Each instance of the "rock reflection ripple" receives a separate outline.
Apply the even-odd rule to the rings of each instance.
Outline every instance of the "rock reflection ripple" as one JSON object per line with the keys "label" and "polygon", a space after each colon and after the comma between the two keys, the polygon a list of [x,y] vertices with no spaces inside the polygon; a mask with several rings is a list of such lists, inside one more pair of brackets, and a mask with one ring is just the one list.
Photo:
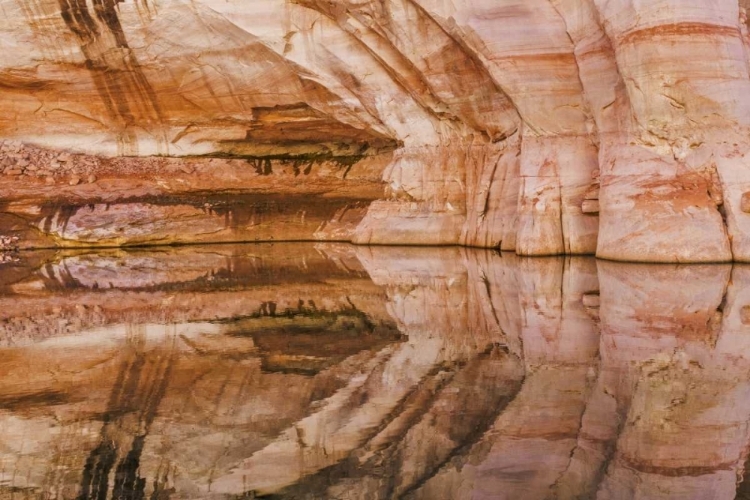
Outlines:
{"label": "rock reflection ripple", "polygon": [[91,499],[283,498],[288,499],[717,499],[750,498],[750,476],[745,480],[750,444],[750,267],[742,265],[656,265],[611,263],[583,257],[529,258],[471,249],[361,247],[331,244],[264,244],[98,251],[33,252],[0,268],[0,498]]}

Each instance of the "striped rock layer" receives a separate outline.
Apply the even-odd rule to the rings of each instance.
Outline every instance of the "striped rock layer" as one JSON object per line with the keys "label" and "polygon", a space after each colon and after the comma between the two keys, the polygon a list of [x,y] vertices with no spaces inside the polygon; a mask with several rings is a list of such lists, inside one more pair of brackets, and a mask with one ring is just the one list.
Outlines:
{"label": "striped rock layer", "polygon": [[[57,246],[201,241],[218,232],[223,240],[334,239],[366,244],[456,244],[513,250],[522,255],[589,254],[616,260],[683,262],[750,261],[750,140],[750,43],[744,0],[252,0],[0,0],[0,42],[0,137],[10,140],[2,147],[0,193],[6,232],[34,229],[34,236]],[[299,194],[304,200],[262,220],[225,226],[186,208],[179,216],[198,223],[194,232],[170,220],[175,210],[143,200],[231,190],[246,195]],[[91,216],[78,224],[57,224],[76,206],[109,204],[131,200],[121,211],[118,234],[94,234],[112,221]],[[133,159],[124,166],[91,173],[87,167],[59,174],[54,150],[88,154],[97,165],[121,156]],[[199,162],[187,172],[165,169],[168,157],[186,157]],[[317,213],[299,222],[289,212]],[[24,156],[27,145],[48,153]],[[134,235],[129,220],[143,221]],[[339,199],[330,207],[315,200]]]}

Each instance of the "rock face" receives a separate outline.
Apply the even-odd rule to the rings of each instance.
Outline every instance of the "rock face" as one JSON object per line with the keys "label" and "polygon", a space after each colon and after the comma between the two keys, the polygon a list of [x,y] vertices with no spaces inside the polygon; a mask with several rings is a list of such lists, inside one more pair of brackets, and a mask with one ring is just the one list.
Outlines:
{"label": "rock face", "polygon": [[[135,181],[162,176],[161,164],[136,157],[207,155],[220,158],[229,178],[272,162],[328,164],[328,178],[340,197],[359,200],[358,215],[342,223],[336,217],[349,203],[337,203],[289,238],[345,239],[359,243],[400,244],[456,244],[503,248],[524,255],[595,253],[607,259],[663,262],[750,261],[750,219],[741,200],[750,189],[750,59],[745,0],[407,0],[68,0],[2,0],[0,75],[0,136],[37,147],[103,156],[130,156],[129,167],[108,171],[107,202],[136,197],[142,203],[122,210],[154,221],[185,216],[142,205],[148,190],[162,197],[224,188],[198,175],[193,187],[131,186]],[[11,148],[4,149],[1,193],[32,205],[67,205],[99,203],[103,195],[75,189],[60,193],[59,183],[87,187],[90,175],[57,176],[49,164],[30,163]],[[177,228],[161,231],[145,226],[134,236],[126,224],[119,237],[41,230],[58,245],[90,244],[97,239],[118,244],[169,241]],[[306,189],[298,179],[274,179],[262,188],[248,176],[231,181],[236,191],[282,194]],[[282,230],[257,232],[249,225],[226,240],[279,239]],[[361,198],[363,171],[382,180],[377,196]],[[26,212],[3,211],[32,225],[40,223]],[[195,236],[224,230],[206,222]],[[276,220],[283,225],[294,219],[282,209]],[[331,222],[337,228],[318,234],[317,227]],[[321,189],[310,189],[309,203],[315,204]]]}
{"label": "rock face", "polygon": [[0,498],[175,498],[392,499],[718,499],[746,498],[750,489],[750,358],[750,271],[740,265],[665,266],[606,262],[587,257],[528,258],[462,248],[354,247],[348,244],[275,244],[88,251],[76,250],[25,252],[20,260],[0,267]]}

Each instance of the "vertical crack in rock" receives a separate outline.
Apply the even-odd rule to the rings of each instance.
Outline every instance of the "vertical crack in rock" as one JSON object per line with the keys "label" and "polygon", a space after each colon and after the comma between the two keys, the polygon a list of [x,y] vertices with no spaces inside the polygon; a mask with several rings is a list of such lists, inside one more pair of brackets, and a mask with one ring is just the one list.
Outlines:
{"label": "vertical crack in rock", "polygon": [[559,17],[565,28],[565,33],[570,43],[574,62],[575,64],[575,71],[581,91],[582,99],[584,106],[583,112],[586,117],[586,122],[591,123],[594,128],[590,135],[598,135],[597,126],[591,112],[591,105],[589,101],[581,75],[581,68],[579,62],[579,57],[576,50],[577,45],[570,33],[568,23],[561,11],[559,5],[561,0],[549,0],[550,4]]}
{"label": "vertical crack in rock", "polygon": [[740,214],[730,206],[728,207],[727,193],[725,193],[725,184],[720,170],[717,166],[715,162],[711,162],[707,180],[708,186],[708,197],[715,204],[715,208],[721,218],[724,236],[729,243],[729,251],[731,256],[731,260],[734,261],[736,256],[732,233],[733,231],[731,217],[736,217]]}
{"label": "vertical crack in rock", "polygon": [[562,179],[561,172],[561,167],[558,162],[557,169],[557,174],[558,180],[557,184],[559,204],[559,219],[561,243],[562,253],[567,255],[571,254],[571,236],[569,233],[569,229],[565,222],[564,211],[565,209],[563,199]]}
{"label": "vertical crack in rock", "polygon": [[494,321],[496,325],[499,329],[501,333],[505,334],[502,330],[501,323],[493,302],[490,282],[485,272],[482,269],[481,273],[481,277],[487,297],[487,300],[490,306]]}
{"label": "vertical crack in rock", "polygon": [[492,185],[495,179],[495,176],[500,160],[499,156],[498,159],[494,162],[492,170],[490,174],[487,187],[487,191],[485,197],[482,210],[479,214],[479,219],[484,219],[487,215],[489,211],[490,206],[490,202],[492,191]]}
{"label": "vertical crack in rock", "polygon": [[[618,419],[616,429],[611,439],[607,441],[603,444],[604,449],[601,463],[599,464],[594,473],[589,491],[591,498],[596,498],[596,494],[600,489],[607,475],[607,471],[610,465],[615,458],[617,451],[618,441],[626,425],[627,411],[627,407],[621,406],[618,401],[618,411],[616,417]],[[582,494],[581,498],[588,498],[590,497]]]}
{"label": "vertical crack in rock", "polygon": [[[558,491],[563,480],[570,474],[575,474],[576,472],[571,470],[572,465],[575,458],[576,452],[582,449],[581,440],[584,430],[584,420],[588,407],[592,402],[592,394],[595,388],[595,380],[593,384],[586,384],[587,395],[585,396],[586,404],[581,412],[577,427],[576,434],[578,437],[576,444],[570,451],[567,464],[561,472],[550,488],[551,493],[547,498],[550,500],[556,500],[564,497]],[[592,492],[580,492],[580,498],[588,498]],[[600,374],[600,367],[597,365],[597,379]],[[600,359],[598,353],[596,359]]]}

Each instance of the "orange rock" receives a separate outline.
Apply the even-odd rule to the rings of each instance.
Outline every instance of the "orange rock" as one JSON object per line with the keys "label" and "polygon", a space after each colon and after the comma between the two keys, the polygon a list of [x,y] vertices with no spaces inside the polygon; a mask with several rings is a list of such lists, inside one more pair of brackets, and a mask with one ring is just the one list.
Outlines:
{"label": "orange rock", "polygon": [[[137,8],[105,6],[96,16],[77,18],[58,5],[30,10],[17,2],[6,7],[0,37],[14,46],[14,56],[0,61],[0,135],[5,155],[28,165],[64,166],[83,178],[109,167],[123,177],[141,177],[160,193],[183,183],[196,183],[212,164],[193,161],[203,155],[242,163],[264,192],[281,196],[297,188],[275,180],[288,173],[301,185],[321,174],[342,183],[335,195],[355,198],[360,186],[350,181],[361,162],[379,162],[375,177],[387,185],[354,228],[326,233],[364,244],[457,244],[501,248],[525,255],[592,254],[615,260],[669,262],[750,261],[750,221],[741,202],[750,185],[750,76],[745,55],[750,49],[745,1],[643,2],[632,0],[511,0],[459,2],[428,0],[296,0],[225,1],[197,0],[190,7],[168,0],[164,7],[145,14]],[[189,162],[162,171],[166,157],[189,156]],[[41,156],[30,143],[59,151]],[[589,193],[592,179],[600,183],[601,197]],[[35,69],[40,55],[44,53],[44,71]],[[321,158],[333,162],[317,173]],[[39,102],[55,102],[54,108],[39,107]],[[165,172],[188,173],[170,178]]]}

